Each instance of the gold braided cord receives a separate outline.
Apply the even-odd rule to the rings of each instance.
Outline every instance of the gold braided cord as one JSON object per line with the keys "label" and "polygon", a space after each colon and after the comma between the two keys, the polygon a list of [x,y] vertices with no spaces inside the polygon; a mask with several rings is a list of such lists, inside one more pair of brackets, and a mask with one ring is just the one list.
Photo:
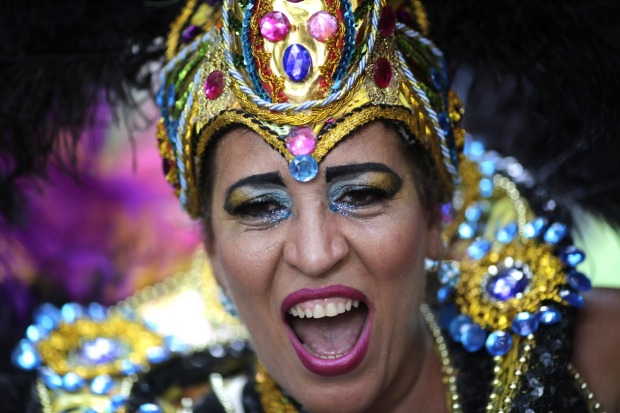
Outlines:
{"label": "gold braided cord", "polygon": [[421,0],[413,0],[413,4],[415,17],[420,29],[422,35],[426,37],[429,35],[430,27],[427,14],[424,6]]}
{"label": "gold braided cord", "polygon": [[359,90],[361,83],[361,77],[355,83],[347,95],[341,99],[322,107],[315,107],[307,111],[299,112],[287,111],[289,112],[277,112],[258,107],[235,83],[231,86],[240,104],[245,110],[259,119],[278,124],[287,124],[293,126],[301,126],[323,122],[345,108]]}
{"label": "gold braided cord", "polygon": [[192,107],[191,107],[182,140],[183,148],[183,154],[186,171],[186,177],[188,188],[188,204],[187,208],[189,211],[193,211],[192,215],[199,213],[199,201],[197,183],[196,172],[194,163],[194,159],[191,155],[193,128],[190,119],[196,119],[199,110],[198,99],[195,99]]}
{"label": "gold braided cord", "polygon": [[167,39],[166,60],[171,60],[175,55],[176,50],[178,45],[178,41],[181,33],[182,28],[191,16],[197,3],[197,0],[188,0],[186,4],[183,8],[180,14],[176,19],[171,25],[170,32]]}

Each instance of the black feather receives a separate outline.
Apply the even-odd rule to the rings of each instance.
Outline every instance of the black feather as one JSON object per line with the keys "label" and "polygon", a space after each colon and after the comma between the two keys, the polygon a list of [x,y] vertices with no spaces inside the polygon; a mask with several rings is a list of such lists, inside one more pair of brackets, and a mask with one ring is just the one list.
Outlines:
{"label": "black feather", "polygon": [[467,66],[473,70],[474,76],[467,102],[466,126],[471,132],[485,136],[487,144],[505,154],[514,156],[537,175],[538,180],[561,205],[576,203],[620,226],[620,23],[620,2],[612,0],[552,0],[543,2],[531,0],[428,0],[426,4],[432,31],[431,36],[446,53],[453,68]]}

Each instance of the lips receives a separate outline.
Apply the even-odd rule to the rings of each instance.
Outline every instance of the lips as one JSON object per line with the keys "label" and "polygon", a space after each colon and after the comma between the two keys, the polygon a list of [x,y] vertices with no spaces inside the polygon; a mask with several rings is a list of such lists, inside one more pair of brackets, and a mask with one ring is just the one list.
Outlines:
{"label": "lips", "polygon": [[369,345],[372,315],[372,306],[362,292],[349,287],[337,285],[316,289],[303,289],[290,294],[282,303],[282,317],[293,347],[304,366],[311,372],[324,376],[334,376],[348,373],[354,370],[364,359]]}

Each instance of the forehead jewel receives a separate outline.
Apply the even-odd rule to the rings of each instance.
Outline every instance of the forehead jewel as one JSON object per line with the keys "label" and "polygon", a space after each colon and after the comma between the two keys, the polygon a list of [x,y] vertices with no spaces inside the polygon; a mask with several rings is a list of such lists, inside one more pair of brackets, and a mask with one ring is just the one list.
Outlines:
{"label": "forehead jewel", "polygon": [[[305,182],[314,178],[318,171],[318,163],[340,140],[370,121],[381,120],[395,124],[409,143],[421,145],[429,153],[446,194],[450,193],[457,176],[458,148],[462,145],[463,131],[457,126],[462,113],[458,100],[449,89],[447,72],[442,53],[412,26],[425,27],[422,9],[409,10],[405,4],[394,8],[378,0],[230,0],[200,2],[190,0],[172,26],[167,45],[167,61],[161,72],[158,100],[162,113],[158,131],[158,140],[166,178],[173,186],[183,206],[195,217],[200,213],[198,184],[204,168],[204,155],[212,138],[234,125],[248,126],[288,160],[291,174],[296,180]],[[418,15],[419,25],[413,18]]]}

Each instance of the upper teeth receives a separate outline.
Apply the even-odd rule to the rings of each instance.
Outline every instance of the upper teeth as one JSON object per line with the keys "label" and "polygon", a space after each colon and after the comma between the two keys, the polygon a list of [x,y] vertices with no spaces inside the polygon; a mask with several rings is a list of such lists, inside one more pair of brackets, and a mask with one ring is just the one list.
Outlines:
{"label": "upper teeth", "polygon": [[336,303],[332,302],[324,303],[313,303],[309,306],[308,303],[301,303],[289,309],[288,313],[296,317],[305,318],[314,318],[333,317],[351,310],[351,308],[358,308],[360,303],[358,300],[350,300],[342,301]]}

